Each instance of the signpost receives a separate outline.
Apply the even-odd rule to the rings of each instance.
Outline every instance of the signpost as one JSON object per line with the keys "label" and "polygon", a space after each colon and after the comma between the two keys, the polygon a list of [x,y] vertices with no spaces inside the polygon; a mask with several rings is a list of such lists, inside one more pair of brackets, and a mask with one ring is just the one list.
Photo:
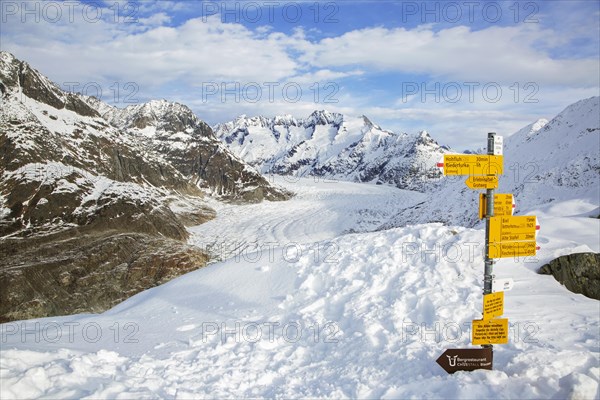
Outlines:
{"label": "signpost", "polygon": [[[486,191],[486,211],[485,216],[486,220],[485,241],[484,277],[484,283],[483,294],[491,294],[493,275],[493,268],[494,260],[489,257],[489,246],[490,218],[494,216],[493,212],[494,210],[494,189],[487,188]],[[487,146],[488,154],[493,155],[497,150],[494,145],[498,143],[497,135],[494,133],[488,133],[488,141]],[[494,157],[503,157],[497,155]]]}
{"label": "signpost", "polygon": [[[472,344],[477,345],[483,345],[504,344],[508,343],[508,319],[502,318],[495,318],[497,319],[483,320],[472,320]],[[491,346],[489,350],[492,350]]]}
{"label": "signpost", "polygon": [[511,279],[495,279],[493,269],[496,258],[535,255],[538,248],[535,240],[539,227],[536,216],[513,216],[514,199],[512,194],[495,194],[493,190],[498,188],[498,176],[503,174],[503,138],[493,133],[488,133],[487,155],[464,154],[460,155],[444,155],[444,160],[436,165],[442,169],[444,175],[468,175],[465,185],[474,190],[486,190],[479,196],[479,219],[486,219],[485,239],[483,303],[482,319],[472,320],[472,345],[482,345],[482,348],[448,349],[435,361],[449,373],[479,369],[492,369],[493,357],[493,344],[508,344],[508,318],[498,318],[504,314],[504,292],[512,289],[515,282]]}
{"label": "signpost", "polygon": [[504,309],[504,292],[498,292],[484,295],[483,306],[483,320],[487,320],[503,315]]}
{"label": "signpost", "polygon": [[490,217],[492,230],[491,234],[500,234],[523,233],[535,233],[540,227],[535,216],[501,216],[497,217]]}
{"label": "signpost", "polygon": [[516,257],[535,256],[538,249],[539,249],[535,241],[525,241],[521,242],[506,242],[492,243],[489,248],[487,253],[489,258],[503,258]]}
{"label": "signpost", "polygon": [[508,278],[500,279],[497,278],[492,281],[492,291],[493,293],[502,291],[503,292],[509,291],[513,288],[514,284],[514,280],[512,278]]}
{"label": "signpost", "polygon": [[[494,194],[494,216],[512,216],[514,211],[515,205],[514,199],[512,194]],[[479,219],[484,219],[486,214],[486,195],[480,192],[479,207]]]}
{"label": "signpost", "polygon": [[493,152],[491,152],[495,155],[503,155],[503,137],[498,135],[494,135],[493,144]]}
{"label": "signpost", "polygon": [[443,168],[444,175],[499,175],[503,174],[503,156],[499,155],[456,155],[446,154],[444,157],[443,163],[438,163],[438,167]]}
{"label": "signpost", "polygon": [[508,216],[506,217],[490,217],[490,225],[489,240],[494,243],[503,242],[526,241],[535,241],[536,236],[540,226],[537,223],[537,218],[534,216]]}
{"label": "signpost", "polygon": [[491,370],[493,363],[493,353],[491,348],[469,348],[467,349],[447,349],[436,361],[445,371],[451,374],[458,371],[471,371],[479,369],[484,369]]}
{"label": "signpost", "polygon": [[498,177],[494,175],[495,176],[491,176],[484,175],[482,176],[470,176],[465,182],[468,187],[472,189],[494,189],[498,187]]}

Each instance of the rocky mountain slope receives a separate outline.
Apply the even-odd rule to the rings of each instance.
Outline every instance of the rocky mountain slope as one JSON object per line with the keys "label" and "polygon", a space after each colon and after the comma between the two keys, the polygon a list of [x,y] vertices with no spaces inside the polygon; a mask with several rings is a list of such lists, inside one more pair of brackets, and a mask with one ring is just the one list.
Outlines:
{"label": "rocky mountain slope", "polygon": [[301,176],[315,176],[359,182],[388,183],[401,188],[422,191],[441,176],[438,170],[434,167],[435,163],[447,149],[437,144],[426,131],[411,135],[405,133],[397,134],[383,129],[364,116],[353,118],[341,114],[324,111],[316,111],[304,119],[296,119],[288,115],[271,118],[242,116],[231,122],[215,126],[215,133],[236,154],[265,173]]}
{"label": "rocky mountain slope", "polygon": [[205,123],[197,118],[187,106],[162,100],[151,101],[144,104],[132,105],[122,109],[111,107],[92,98],[86,98],[87,103],[97,110],[109,124],[128,134],[134,140],[153,152],[159,154],[189,181],[213,195],[226,199],[246,201],[277,200],[285,199],[289,194],[269,184],[262,175],[228,150],[226,146],[214,136],[212,129]]}
{"label": "rocky mountain slope", "polygon": [[185,244],[188,234],[184,225],[201,223],[212,218],[215,212],[205,206],[204,195],[212,194],[226,200],[245,201],[286,199],[287,193],[271,186],[260,174],[234,156],[216,139],[207,125],[197,119],[186,106],[160,101],[118,110],[96,100],[65,92],[26,63],[2,51],[0,57],[0,247],[0,281],[3,289],[0,294],[0,321],[79,312],[102,311],[133,294],[205,264],[208,256],[198,249]]}

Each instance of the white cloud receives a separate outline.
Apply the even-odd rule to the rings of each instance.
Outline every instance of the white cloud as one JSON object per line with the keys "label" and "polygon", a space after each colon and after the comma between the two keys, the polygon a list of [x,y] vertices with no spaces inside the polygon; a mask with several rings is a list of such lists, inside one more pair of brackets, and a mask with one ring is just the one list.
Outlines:
{"label": "white cloud", "polygon": [[[198,15],[198,2],[138,1],[137,23],[124,23],[122,18],[112,21],[115,1],[106,0],[105,18],[92,22],[83,18],[79,8],[74,21],[68,21],[67,14],[54,24],[47,21],[22,23],[19,14],[2,24],[2,48],[27,61],[61,85],[67,82],[97,82],[103,87],[105,100],[112,99],[115,81],[124,91],[126,82],[136,82],[139,88],[138,99],[165,98],[189,105],[201,117],[212,123],[228,120],[242,113],[272,115],[288,113],[300,117],[322,108],[354,115],[365,114],[385,128],[400,131],[428,130],[441,142],[459,149],[470,147],[491,129],[507,135],[540,117],[552,117],[569,103],[598,93],[600,66],[597,55],[598,31],[597,15],[564,15],[567,28],[540,23],[494,26],[476,30],[463,26],[455,26],[439,30],[435,25],[422,25],[413,29],[374,27],[346,31],[326,38],[314,28],[297,26],[288,35],[272,26],[257,25],[250,28],[241,24],[223,23],[220,16],[189,18]],[[423,100],[420,93],[394,100],[403,93],[386,79],[392,76],[395,83],[417,78],[427,85],[455,83],[479,82],[474,101],[468,101],[467,92],[456,104],[443,97],[438,103],[430,95]],[[265,82],[278,82],[276,98],[272,100],[264,92],[260,101],[223,101],[218,94],[209,102],[202,100],[202,84],[219,84],[236,81],[241,85],[256,83],[265,90]],[[487,101],[481,93],[482,84],[498,82],[503,90],[502,99],[495,103]],[[281,97],[281,88],[287,83],[299,84],[304,92],[299,102],[289,102]],[[539,103],[525,103],[524,98],[530,91],[523,87],[528,82],[534,82],[539,90],[535,96]],[[322,84],[330,82],[340,85],[334,96],[336,103],[323,104],[324,97],[333,92]],[[581,44],[581,38],[592,38],[581,46],[583,57],[568,46],[574,41]],[[319,102],[314,102],[314,82],[320,82]],[[514,101],[514,81],[520,86],[519,100]],[[121,11],[130,3],[120,0],[119,5]],[[547,15],[539,14],[540,21],[546,21]]]}
{"label": "white cloud", "polygon": [[200,85],[204,82],[225,81],[256,82],[278,81],[297,74],[299,65],[286,51],[285,36],[266,36],[255,33],[239,24],[222,24],[218,16],[190,19],[177,27],[155,26],[166,22],[169,17],[162,12],[140,19],[138,24],[117,24],[102,20],[90,22],[78,17],[72,23],[66,19],[53,23],[46,22],[23,24],[17,19],[9,20],[3,31],[2,47],[41,69],[52,78],[60,82],[77,80],[94,81],[115,79],[136,82],[141,87],[152,88],[172,82]]}
{"label": "white cloud", "polygon": [[172,18],[164,12],[158,12],[160,13],[153,14],[149,17],[145,18],[139,18],[138,20],[142,25],[150,27],[156,27],[167,24],[167,23],[171,22]]}
{"label": "white cloud", "polygon": [[[257,82],[278,81],[292,77],[327,73],[340,78],[350,76],[349,70],[368,72],[375,70],[393,71],[402,74],[424,74],[441,81],[456,80],[510,84],[514,82],[579,86],[599,86],[600,67],[597,58],[563,59],[551,57],[547,49],[564,43],[564,37],[552,30],[540,28],[540,24],[523,24],[507,27],[493,26],[480,30],[472,30],[462,25],[435,31],[432,25],[424,25],[413,29],[377,27],[350,31],[337,36],[312,41],[307,38],[303,29],[299,26],[289,35],[259,25],[253,30],[240,24],[222,23],[219,15],[189,19],[179,26],[167,27],[172,17],[166,12],[185,7],[182,2],[139,3],[144,12],[137,24],[117,23],[105,20],[90,22],[75,11],[76,21],[68,22],[66,17],[56,23],[21,23],[20,18],[10,18],[4,28],[3,47],[33,62],[56,64],[57,57],[69,58],[73,71],[84,71],[90,77],[120,77],[126,80],[136,79],[141,86],[154,86],[178,80],[197,85],[205,81],[226,81]],[[53,77],[67,78],[65,69],[45,71]],[[114,9],[104,8],[104,15],[113,15]]]}
{"label": "white cloud", "polygon": [[291,77],[288,81],[296,83],[302,85],[318,83],[336,83],[336,80],[342,79],[355,76],[360,76],[365,74],[365,72],[361,70],[354,70],[346,72],[339,71],[335,71],[328,69],[320,69],[313,72],[307,73]]}
{"label": "white cloud", "polygon": [[440,79],[469,81],[506,83],[515,82],[532,82],[583,86],[599,84],[599,64],[597,59],[557,59],[538,49],[551,45],[554,40],[558,40],[556,32],[541,29],[538,24],[524,24],[510,27],[493,26],[485,29],[474,31],[464,26],[457,26],[436,32],[429,28],[417,28],[409,30],[404,28],[387,29],[381,27],[350,31],[338,37],[328,38],[309,45],[302,60],[310,64],[324,68],[355,66],[407,73],[429,74]]}

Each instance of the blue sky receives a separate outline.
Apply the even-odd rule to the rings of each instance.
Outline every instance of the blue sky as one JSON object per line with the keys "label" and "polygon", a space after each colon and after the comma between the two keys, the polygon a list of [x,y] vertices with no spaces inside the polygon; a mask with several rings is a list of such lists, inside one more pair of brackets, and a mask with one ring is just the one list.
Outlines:
{"label": "blue sky", "polygon": [[488,130],[508,135],[540,117],[550,118],[574,101],[599,94],[600,78],[600,1],[580,1],[270,1],[49,1],[31,2],[1,0],[1,48],[26,61],[59,84],[92,95],[101,93],[102,100],[120,107],[161,97],[189,105],[199,117],[212,124],[228,121],[241,114],[261,115],[291,114],[300,118],[319,108],[354,115],[364,114],[387,130],[413,132],[427,129],[438,141],[460,150],[481,147]]}

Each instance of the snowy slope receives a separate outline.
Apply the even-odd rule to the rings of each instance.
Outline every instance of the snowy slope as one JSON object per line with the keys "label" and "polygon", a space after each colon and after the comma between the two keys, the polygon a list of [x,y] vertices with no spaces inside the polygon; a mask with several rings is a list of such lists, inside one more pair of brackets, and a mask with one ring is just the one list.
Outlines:
{"label": "snowy slope", "polygon": [[[581,211],[593,216],[600,214],[600,103],[600,97],[593,97],[579,101],[569,106],[550,121],[540,119],[504,139],[504,174],[500,176],[498,193],[512,193],[515,197],[516,206],[515,214],[546,213],[557,216],[569,216],[573,207],[562,208],[564,203],[578,203]],[[388,228],[408,224],[436,221],[467,226],[473,226],[478,223],[477,212],[479,192],[466,188],[464,176],[447,176],[439,179],[439,184],[425,201],[417,207],[402,210],[381,228]]]}
{"label": "snowy slope", "polygon": [[547,123],[539,121],[511,136],[505,145],[505,166],[509,168],[505,173],[499,189],[514,192],[520,200],[519,206],[527,209],[565,199],[575,199],[586,200],[600,204],[600,194],[598,190],[600,186],[600,97],[592,97],[572,104]]}
{"label": "snowy slope", "polygon": [[231,122],[217,125],[214,132],[237,155],[266,174],[276,174],[300,176],[315,176],[359,182],[388,183],[404,189],[423,191],[431,181],[439,177],[439,171],[431,165],[446,151],[440,146],[424,131],[414,135],[394,133],[383,129],[364,116],[355,118],[325,111],[316,111],[304,119],[296,119],[288,115],[271,118],[242,116]]}
{"label": "snowy slope", "polygon": [[[337,237],[345,228],[345,217],[361,221],[360,209],[372,208],[385,215],[387,204],[373,199],[389,197],[391,188],[347,183],[316,183],[310,180],[287,185],[300,195],[286,203],[288,213],[276,220],[274,212],[248,204],[248,211],[270,215],[262,226],[249,219],[231,227],[230,236],[243,228],[244,234],[266,241],[291,239],[297,246],[293,252],[282,243],[263,248],[261,252],[246,252],[135,296],[106,313],[37,320],[1,325],[2,347],[0,355],[1,397],[146,397],[185,398],[212,397],[343,398],[593,398],[599,396],[599,302],[569,292],[550,276],[538,275],[534,270],[560,252],[599,251],[598,219],[567,217],[573,233],[566,244],[561,224],[542,218],[542,226],[552,226],[538,237],[545,244],[536,259],[502,259],[495,268],[498,276],[515,278],[515,288],[506,294],[504,315],[511,323],[510,344],[495,346],[494,370],[447,375],[434,361],[447,348],[470,346],[470,320],[480,317],[483,230],[428,224],[371,233],[356,233]],[[315,203],[315,213],[333,212],[343,216],[337,222],[324,217],[320,222],[305,211],[307,202]],[[327,202],[325,198],[336,193],[343,197],[354,192],[358,204]],[[313,224],[315,233],[306,235],[306,224]]]}
{"label": "snowy slope", "polygon": [[288,186],[297,193],[291,206],[282,207],[275,203],[268,202],[240,207],[240,206],[211,202],[210,206],[216,210],[218,217],[202,225],[191,228],[192,238],[190,242],[212,254],[214,259],[221,260],[257,251],[263,248],[288,246],[291,253],[296,244],[314,243],[350,233],[372,231],[388,220],[401,208],[416,204],[424,200],[425,196],[419,192],[400,190],[391,186],[377,186],[326,180],[319,178],[297,178],[287,176],[273,178],[277,185]]}

